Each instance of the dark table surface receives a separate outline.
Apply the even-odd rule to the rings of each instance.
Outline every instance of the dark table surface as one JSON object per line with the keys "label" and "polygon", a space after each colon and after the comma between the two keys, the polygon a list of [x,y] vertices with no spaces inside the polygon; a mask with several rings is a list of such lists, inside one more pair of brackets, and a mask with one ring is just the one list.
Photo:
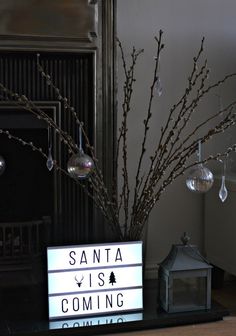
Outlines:
{"label": "dark table surface", "polygon": [[157,301],[157,281],[150,280],[145,282],[144,291],[144,309],[138,312],[101,316],[53,321],[48,321],[47,292],[47,285],[41,285],[29,287],[18,287],[1,289],[0,306],[1,319],[0,320],[0,336],[6,336],[13,335],[20,336],[61,335],[96,335],[117,332],[133,331],[138,330],[154,328],[160,328],[179,325],[192,324],[219,320],[230,313],[225,308],[218,304],[213,302],[211,310],[182,313],[168,314],[158,308]]}

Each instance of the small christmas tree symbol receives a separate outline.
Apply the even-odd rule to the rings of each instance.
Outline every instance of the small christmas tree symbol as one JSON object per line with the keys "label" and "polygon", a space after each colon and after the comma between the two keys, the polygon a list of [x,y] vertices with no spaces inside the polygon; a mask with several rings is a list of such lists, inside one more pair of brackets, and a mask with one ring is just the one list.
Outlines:
{"label": "small christmas tree symbol", "polygon": [[112,273],[111,271],[109,279],[109,284],[110,282],[113,286],[114,283],[116,283],[116,279],[113,271]]}

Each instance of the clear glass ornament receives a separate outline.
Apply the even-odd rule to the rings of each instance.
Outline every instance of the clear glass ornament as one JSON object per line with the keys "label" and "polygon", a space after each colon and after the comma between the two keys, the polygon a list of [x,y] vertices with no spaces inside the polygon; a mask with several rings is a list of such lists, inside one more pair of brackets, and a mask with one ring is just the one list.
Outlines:
{"label": "clear glass ornament", "polygon": [[51,152],[51,148],[49,148],[47,160],[46,165],[49,171],[51,171],[53,168],[54,164]]}
{"label": "clear glass ornament", "polygon": [[67,166],[67,170],[71,177],[77,179],[83,179],[87,178],[89,174],[93,171],[94,167],[94,163],[91,157],[85,154],[83,151],[79,150],[79,152],[71,156],[71,157],[68,162]]}
{"label": "clear glass ornament", "polygon": [[48,130],[48,155],[46,163],[46,165],[49,171],[51,171],[53,168],[54,164],[52,156],[52,139],[51,128],[49,125]]}
{"label": "clear glass ornament", "polygon": [[154,87],[156,92],[159,97],[162,95],[163,91],[163,89],[161,81],[159,74],[160,74],[160,55],[157,55],[159,56],[154,58],[156,62],[157,70],[156,75],[157,73],[155,80],[155,85]]}
{"label": "clear glass ornament", "polygon": [[0,157],[0,174],[1,176],[4,172],[6,167],[6,163],[5,160],[1,155]]}
{"label": "clear glass ornament", "polygon": [[204,193],[210,190],[214,182],[214,178],[212,172],[201,164],[199,164],[191,170],[187,179],[186,180],[186,184],[189,190],[195,192],[200,193]]}
{"label": "clear glass ornament", "polygon": [[[200,193],[205,193],[209,191],[212,186],[214,182],[214,178],[212,172],[206,167],[201,163],[198,164],[198,165],[193,168],[190,172],[188,177],[186,180],[186,184],[189,190],[193,192]],[[201,141],[199,141],[197,154],[199,162],[203,161],[202,160],[201,155]]]}
{"label": "clear glass ornament", "polygon": [[162,95],[163,91],[162,84],[159,76],[157,76],[155,85],[155,89],[157,93],[158,96],[160,97]]}
{"label": "clear glass ornament", "polygon": [[92,158],[88,155],[84,153],[82,146],[82,123],[79,127],[79,150],[77,154],[72,155],[68,162],[67,166],[67,170],[69,174],[72,178],[79,179],[86,179],[94,169],[94,162]]}
{"label": "clear glass ornament", "polygon": [[219,192],[219,197],[222,202],[226,202],[224,201],[226,200],[228,195],[228,191],[226,187],[225,181],[226,163],[224,160],[223,167],[223,172],[221,182],[221,186]]}
{"label": "clear glass ornament", "polygon": [[219,193],[219,197],[222,202],[225,202],[226,198],[227,200],[228,193],[225,183],[225,176],[222,176],[221,189],[220,187]]}

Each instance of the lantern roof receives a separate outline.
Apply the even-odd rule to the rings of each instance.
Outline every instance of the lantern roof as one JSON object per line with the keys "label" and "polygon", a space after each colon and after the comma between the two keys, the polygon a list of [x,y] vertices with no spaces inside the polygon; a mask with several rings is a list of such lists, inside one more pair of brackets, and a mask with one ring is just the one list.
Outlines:
{"label": "lantern roof", "polygon": [[161,263],[160,267],[164,270],[168,272],[180,271],[189,270],[196,270],[212,268],[210,264],[200,253],[196,245],[192,245],[188,244],[189,239],[185,234],[181,239],[184,244],[178,244],[172,245],[171,250],[165,260]]}

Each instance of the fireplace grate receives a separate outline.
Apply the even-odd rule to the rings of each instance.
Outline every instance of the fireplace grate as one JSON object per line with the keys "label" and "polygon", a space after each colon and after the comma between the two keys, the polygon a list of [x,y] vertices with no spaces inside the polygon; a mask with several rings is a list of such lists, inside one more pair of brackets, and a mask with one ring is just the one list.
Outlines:
{"label": "fireplace grate", "polygon": [[30,257],[42,254],[42,252],[45,246],[47,235],[49,228],[50,219],[47,217],[40,220],[30,221],[24,222],[20,222],[0,223],[0,258],[6,258],[26,256]]}
{"label": "fireplace grate", "polygon": [[51,223],[50,217],[44,217],[40,220],[24,222],[18,222],[0,223],[0,286],[5,288],[12,287],[37,284],[43,282],[45,277],[44,264],[47,241],[50,223]]}

